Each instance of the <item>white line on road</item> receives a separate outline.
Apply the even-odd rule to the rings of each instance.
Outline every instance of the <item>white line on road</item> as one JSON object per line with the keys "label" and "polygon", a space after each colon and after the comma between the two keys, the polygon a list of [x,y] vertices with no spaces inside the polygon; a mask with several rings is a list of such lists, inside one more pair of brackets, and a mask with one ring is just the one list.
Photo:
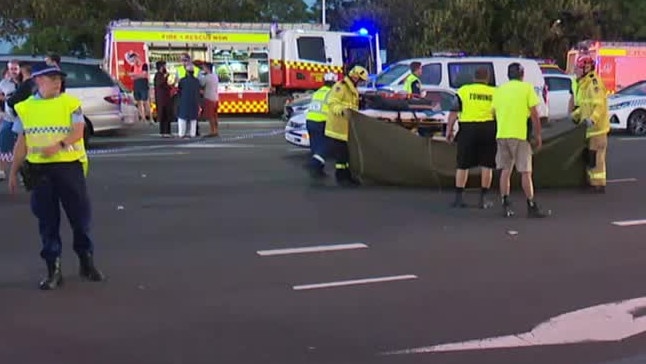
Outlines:
{"label": "white line on road", "polygon": [[619,137],[618,139],[622,141],[646,141],[646,138],[640,137]]}
{"label": "white line on road", "polygon": [[323,283],[293,286],[293,289],[297,291],[302,290],[306,290],[345,286],[366,284],[387,282],[396,281],[416,279],[419,278],[415,275],[401,275],[397,276],[393,276],[373,278],[352,280],[342,281]]}
{"label": "white line on road", "polygon": [[643,219],[639,220],[633,220],[615,221],[611,223],[614,225],[624,227],[631,226],[642,225],[646,225],[646,219]]}
{"label": "white line on road", "polygon": [[620,179],[610,179],[605,182],[609,183],[618,183],[633,182],[637,182],[637,178],[624,178]]}
{"label": "white line on road", "polygon": [[186,155],[190,153],[186,152],[161,152],[139,153],[119,152],[115,152],[111,154],[100,154],[92,155],[90,159],[101,158],[117,158],[122,157],[120,158],[127,157],[148,157],[169,156],[173,156]]}
{"label": "white line on road", "polygon": [[294,254],[309,253],[320,252],[335,251],[355,249],[359,249],[368,248],[367,244],[359,243],[352,243],[350,244],[343,244],[327,245],[306,247],[294,248],[281,249],[265,250],[257,251],[257,254],[261,256],[270,256],[281,255]]}

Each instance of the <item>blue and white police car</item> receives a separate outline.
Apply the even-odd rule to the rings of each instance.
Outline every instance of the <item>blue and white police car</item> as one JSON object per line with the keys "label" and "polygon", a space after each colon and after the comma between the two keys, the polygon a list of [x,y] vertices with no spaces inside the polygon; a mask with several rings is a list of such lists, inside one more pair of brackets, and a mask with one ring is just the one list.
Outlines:
{"label": "blue and white police car", "polygon": [[610,125],[612,130],[627,130],[630,134],[638,136],[646,136],[646,79],[632,84],[624,88],[612,95],[608,97],[608,105],[610,117]]}

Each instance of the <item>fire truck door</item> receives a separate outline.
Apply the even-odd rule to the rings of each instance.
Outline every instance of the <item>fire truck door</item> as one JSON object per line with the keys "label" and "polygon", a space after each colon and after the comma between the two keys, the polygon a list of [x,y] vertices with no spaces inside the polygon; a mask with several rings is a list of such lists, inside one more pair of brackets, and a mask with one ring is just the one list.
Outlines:
{"label": "fire truck door", "polygon": [[646,79],[646,67],[643,66],[646,64],[646,57],[617,57],[616,60],[615,73],[616,91],[620,90],[633,83],[641,80]]}

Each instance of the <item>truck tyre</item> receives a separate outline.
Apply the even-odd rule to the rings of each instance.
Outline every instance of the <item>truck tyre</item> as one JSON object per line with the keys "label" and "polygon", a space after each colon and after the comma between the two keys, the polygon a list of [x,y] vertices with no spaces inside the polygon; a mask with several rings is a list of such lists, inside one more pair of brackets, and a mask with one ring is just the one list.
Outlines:
{"label": "truck tyre", "polygon": [[280,117],[283,115],[284,109],[285,104],[289,98],[288,95],[282,95],[271,94],[269,97],[269,115],[272,117]]}

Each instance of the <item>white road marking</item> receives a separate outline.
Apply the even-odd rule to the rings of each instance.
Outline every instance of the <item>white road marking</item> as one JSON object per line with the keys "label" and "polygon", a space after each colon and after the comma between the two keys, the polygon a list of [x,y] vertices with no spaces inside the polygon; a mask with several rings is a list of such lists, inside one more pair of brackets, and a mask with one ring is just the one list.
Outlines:
{"label": "white road marking", "polygon": [[646,309],[646,296],[634,299],[599,305],[563,314],[542,323],[529,332],[483,339],[387,352],[381,355],[394,355],[473,350],[570,344],[589,342],[617,342],[636,335],[646,332],[646,318],[640,310]]}
{"label": "white road marking", "polygon": [[348,244],[343,244],[327,245],[306,247],[281,249],[265,250],[257,251],[257,254],[261,256],[272,256],[279,255],[298,254],[307,253],[322,252],[335,251],[355,249],[359,249],[368,248],[367,244],[359,243],[352,243]]}
{"label": "white road marking", "polygon": [[611,223],[614,225],[624,227],[631,226],[642,225],[646,225],[646,219],[643,219],[639,220],[633,220],[615,221]]}
{"label": "white road marking", "polygon": [[197,143],[193,143],[189,144],[183,144],[177,145],[174,147],[179,148],[197,148],[195,149],[202,148],[206,149],[213,148],[254,148],[255,146],[254,145],[244,144],[217,144]]}
{"label": "white road marking", "polygon": [[646,138],[640,137],[619,137],[618,140],[625,141],[646,141]]}
{"label": "white road marking", "polygon": [[610,179],[605,182],[609,183],[618,183],[633,182],[637,182],[637,178],[624,178],[620,179]]}
{"label": "white road marking", "polygon": [[377,283],[406,280],[416,279],[419,278],[415,275],[401,275],[397,276],[392,276],[372,278],[352,280],[332,282],[303,285],[292,286],[295,291],[336,287]]}
{"label": "white road marking", "polygon": [[111,158],[109,157],[115,158],[122,157],[120,158],[127,157],[148,157],[167,156],[171,156],[186,155],[190,153],[186,152],[160,152],[140,153],[118,152],[106,154],[101,154],[91,155],[89,159],[102,158]]}

